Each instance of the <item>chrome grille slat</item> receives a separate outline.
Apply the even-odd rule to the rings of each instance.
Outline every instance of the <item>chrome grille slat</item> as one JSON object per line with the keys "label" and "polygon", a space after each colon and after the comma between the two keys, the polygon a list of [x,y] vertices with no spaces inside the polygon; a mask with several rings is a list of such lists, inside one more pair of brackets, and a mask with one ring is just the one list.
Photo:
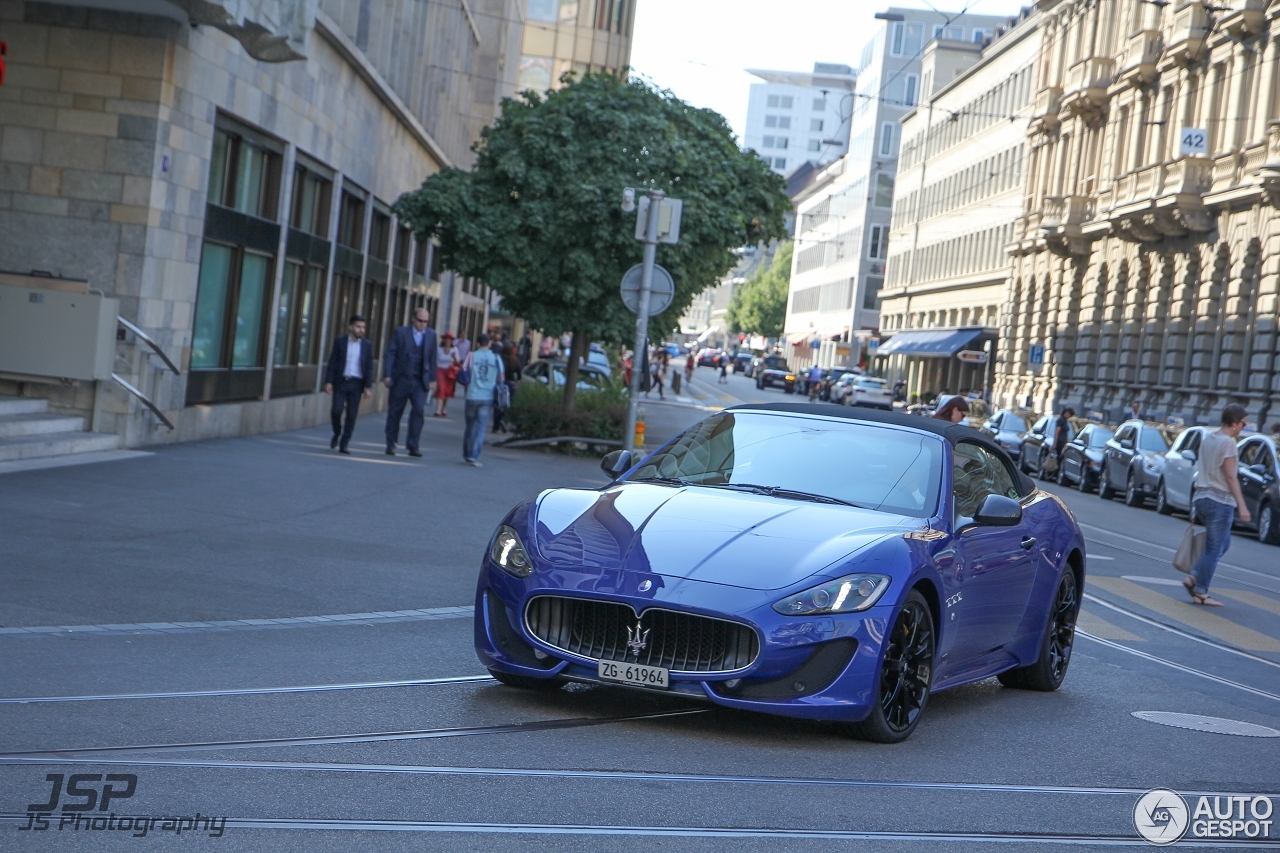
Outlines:
{"label": "chrome grille slat", "polygon": [[[629,661],[662,667],[678,672],[715,673],[741,670],[755,661],[759,651],[758,635],[750,626],[732,621],[655,607],[646,609],[638,620],[631,607],[622,603],[558,596],[539,595],[531,599],[526,606],[525,624],[531,635],[551,646],[569,653],[597,660]],[[628,628],[633,629],[637,622],[649,632],[647,647],[637,655],[631,655],[627,650]]]}

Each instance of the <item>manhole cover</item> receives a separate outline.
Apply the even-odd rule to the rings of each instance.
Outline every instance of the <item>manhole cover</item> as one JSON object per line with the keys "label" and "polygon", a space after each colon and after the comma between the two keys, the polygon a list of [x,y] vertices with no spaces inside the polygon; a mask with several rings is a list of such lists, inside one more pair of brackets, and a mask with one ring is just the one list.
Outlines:
{"label": "manhole cover", "polygon": [[1269,738],[1280,737],[1280,731],[1264,726],[1236,720],[1206,716],[1173,712],[1155,711],[1136,711],[1131,714],[1137,718],[1163,725],[1180,728],[1211,733],[1252,737],[1264,737]]}

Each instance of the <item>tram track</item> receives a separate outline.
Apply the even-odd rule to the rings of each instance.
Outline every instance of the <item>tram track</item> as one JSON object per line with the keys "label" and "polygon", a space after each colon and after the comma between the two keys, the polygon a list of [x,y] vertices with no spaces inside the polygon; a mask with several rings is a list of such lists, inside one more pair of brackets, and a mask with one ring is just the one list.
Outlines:
{"label": "tram track", "polygon": [[710,708],[695,708],[623,716],[557,719],[490,726],[476,726],[350,734],[174,743],[49,748],[0,752],[0,759],[8,758],[65,755],[87,756],[117,754],[164,752],[202,751],[400,741],[558,730],[658,719],[707,713]]}

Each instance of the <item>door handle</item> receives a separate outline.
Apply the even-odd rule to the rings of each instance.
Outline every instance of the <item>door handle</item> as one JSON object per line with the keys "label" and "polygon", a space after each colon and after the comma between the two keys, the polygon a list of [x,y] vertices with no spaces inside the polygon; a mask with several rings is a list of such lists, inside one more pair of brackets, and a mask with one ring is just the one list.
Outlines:
{"label": "door handle", "polygon": [[1036,546],[1037,540],[1035,537],[1024,537],[1021,541],[1021,547],[1025,550],[1029,550]]}

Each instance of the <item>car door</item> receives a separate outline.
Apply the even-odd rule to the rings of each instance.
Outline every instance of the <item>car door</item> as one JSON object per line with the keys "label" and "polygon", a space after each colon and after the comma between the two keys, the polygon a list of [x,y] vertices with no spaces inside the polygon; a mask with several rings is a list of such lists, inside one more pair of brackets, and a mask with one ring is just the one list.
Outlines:
{"label": "car door", "polygon": [[953,517],[956,556],[953,565],[955,592],[949,593],[950,609],[955,611],[955,638],[947,653],[949,665],[958,665],[1002,648],[1012,640],[1024,614],[1034,581],[1038,551],[1036,540],[1026,519],[1013,526],[1001,527],[978,525],[972,519],[988,495],[1000,494],[1019,499],[1015,473],[1000,456],[978,443],[961,441],[953,449]]}
{"label": "car door", "polygon": [[1165,479],[1166,500],[1172,505],[1184,509],[1190,506],[1190,493],[1194,475],[1202,431],[1196,427],[1185,431],[1166,456]]}
{"label": "car door", "polygon": [[1092,428],[1087,426],[1075,438],[1070,441],[1064,449],[1060,462],[1065,477],[1072,482],[1079,482],[1082,475],[1083,466],[1084,450],[1087,445]]}
{"label": "car door", "polygon": [[1125,425],[1120,428],[1112,439],[1108,441],[1104,451],[1104,457],[1103,472],[1107,481],[1113,488],[1123,489],[1127,477],[1128,467],[1136,441],[1137,428],[1133,425]]}
{"label": "car door", "polygon": [[1253,439],[1245,442],[1240,446],[1238,453],[1237,474],[1245,504],[1254,519],[1252,523],[1256,523],[1258,507],[1269,483],[1264,461],[1267,449],[1261,439]]}

